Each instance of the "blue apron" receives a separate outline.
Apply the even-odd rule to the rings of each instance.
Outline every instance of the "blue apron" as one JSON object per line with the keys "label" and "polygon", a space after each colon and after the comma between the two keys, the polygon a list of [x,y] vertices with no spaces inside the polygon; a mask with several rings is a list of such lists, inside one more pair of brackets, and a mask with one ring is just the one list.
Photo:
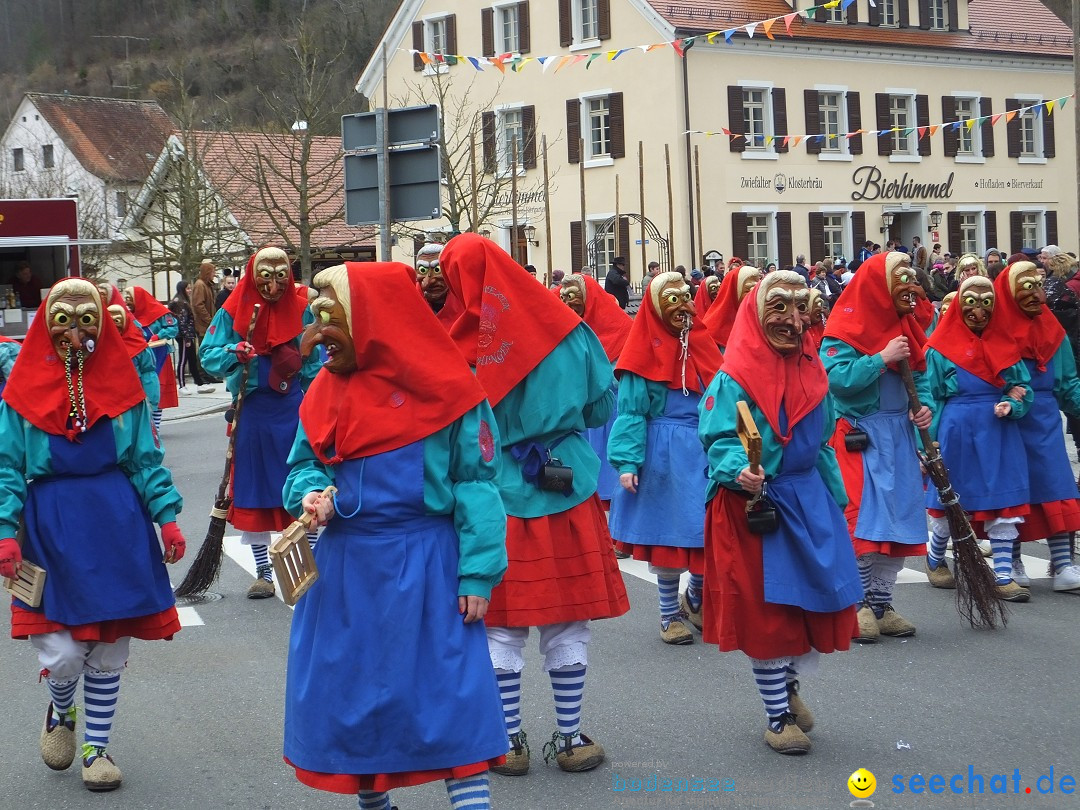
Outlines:
{"label": "blue apron", "polygon": [[261,355],[258,359],[258,387],[246,393],[236,437],[233,485],[233,505],[246,509],[280,509],[282,505],[282,491],[289,472],[287,459],[296,436],[299,419],[298,412],[303,393],[294,380],[285,394],[275,391],[269,384],[270,359]]}
{"label": "blue apron", "polygon": [[[994,415],[994,408],[1001,398],[1003,390],[956,366],[957,393],[946,401],[939,419],[937,437],[953,488],[966,511],[996,510],[1029,503],[1028,464],[1019,422],[1008,418],[999,418]],[[926,504],[928,508],[942,510],[943,506],[936,487],[928,486]]]}
{"label": "blue apron", "polygon": [[135,618],[156,614],[175,605],[159,542],[147,509],[125,473],[118,467],[112,420],[104,418],[72,443],[62,436],[48,435],[52,475],[30,481],[23,514],[26,528],[23,556],[47,570],[41,608],[30,608],[16,600],[18,606],[44,614],[49,620],[70,626],[110,620]]}
{"label": "blue apron", "polygon": [[[156,373],[160,374],[163,367],[170,354],[168,345],[162,345],[151,349],[153,355],[155,360],[155,369]],[[154,333],[149,327],[140,325],[141,330],[148,343],[153,340]]]}
{"label": "blue apron", "polygon": [[597,492],[600,498],[604,500],[610,500],[616,490],[620,488],[618,471],[609,463],[607,453],[607,445],[617,414],[617,382],[612,387],[616,403],[612,410],[611,416],[604,426],[589,428],[584,431],[584,436],[600,460],[600,468],[598,477]]}
{"label": "blue apron", "polygon": [[1033,360],[1024,359],[1031,377],[1031,386],[1034,392],[1033,404],[1027,415],[1019,421],[1020,432],[1027,456],[1027,466],[1030,495],[1028,503],[1039,504],[1077,498],[1077,488],[1066,449],[1059,408],[1054,392],[1056,376],[1053,359],[1048,363],[1045,371],[1040,372]]}
{"label": "blue apron", "polygon": [[297,767],[322,773],[363,775],[441,769],[484,761],[504,754],[508,747],[500,696],[489,658],[484,623],[464,624],[458,612],[458,540],[451,515],[427,515],[424,505],[423,440],[395,450],[335,466],[338,514],[325,529],[315,552],[320,578],[299,603],[293,617],[286,685],[284,754]]}
{"label": "blue apron", "polygon": [[639,473],[639,483],[636,495],[619,486],[612,497],[609,522],[612,537],[623,542],[641,545],[689,548],[703,548],[708,461],[697,432],[700,395],[694,392],[684,395],[681,390],[668,389],[663,414],[647,420],[645,459]]}
{"label": "blue apron", "polygon": [[[805,610],[824,613],[840,611],[861,601],[863,593],[845,518],[816,467],[824,428],[824,405],[820,404],[794,427],[791,439],[784,449],[781,467],[777,477],[768,482],[768,493],[779,514],[779,525],[776,531],[762,535],[762,559],[765,602],[773,604],[793,605]],[[787,432],[787,414],[781,409],[780,431]]]}
{"label": "blue apron", "polygon": [[914,428],[909,418],[909,400],[900,375],[887,369],[879,381],[879,410],[857,420],[857,426],[869,434],[869,447],[861,453],[863,465],[863,490],[854,534],[858,538],[870,541],[917,545],[925,543],[927,538],[924,485],[917,454]]}

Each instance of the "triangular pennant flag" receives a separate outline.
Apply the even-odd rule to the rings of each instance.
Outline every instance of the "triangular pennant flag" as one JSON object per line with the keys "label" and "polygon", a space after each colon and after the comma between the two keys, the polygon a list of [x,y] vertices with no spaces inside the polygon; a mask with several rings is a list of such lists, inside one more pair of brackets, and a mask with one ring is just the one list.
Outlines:
{"label": "triangular pennant flag", "polygon": [[446,55],[445,59],[447,64],[453,66],[457,65],[461,61],[463,60],[463,57],[456,55]]}
{"label": "triangular pennant flag", "polygon": [[429,55],[425,52],[417,52],[417,54],[424,65],[431,65],[431,59]]}
{"label": "triangular pennant flag", "polygon": [[582,54],[577,54],[572,59],[572,64],[576,65],[582,61],[586,60],[589,56]]}
{"label": "triangular pennant flag", "polygon": [[782,146],[785,148],[788,147],[791,140],[791,136],[787,135],[785,135],[782,142]]}
{"label": "triangular pennant flag", "polygon": [[1046,106],[1047,114],[1050,115],[1053,113],[1055,102],[1054,100],[1050,100],[1046,102]]}
{"label": "triangular pennant flag", "polygon": [[558,73],[565,65],[573,60],[573,57],[569,56],[563,56],[559,58],[559,62],[555,69],[555,73]]}
{"label": "triangular pennant flag", "polygon": [[1029,108],[1033,113],[1034,117],[1039,118],[1042,116],[1043,108],[1043,104],[1034,105]]}
{"label": "triangular pennant flag", "polygon": [[765,144],[766,146],[771,145],[774,139],[774,136],[770,135],[765,137]]}
{"label": "triangular pennant flag", "polygon": [[725,44],[730,44],[733,36],[735,32],[735,29],[729,29],[724,31]]}
{"label": "triangular pennant flag", "polygon": [[604,53],[608,62],[613,61],[616,57],[621,51],[617,50],[610,50]]}
{"label": "triangular pennant flag", "polygon": [[1063,97],[1059,99],[1058,98],[1057,103],[1058,109],[1060,110],[1064,108],[1068,97]]}
{"label": "triangular pennant flag", "polygon": [[537,60],[542,66],[542,72],[545,73],[555,57],[545,56],[543,57],[538,57]]}
{"label": "triangular pennant flag", "polygon": [[471,57],[467,57],[468,60],[477,71],[482,71],[482,67],[481,67],[478,59],[470,56]]}
{"label": "triangular pennant flag", "polygon": [[939,125],[934,125],[929,128],[929,133],[931,137],[935,136],[939,128]]}
{"label": "triangular pennant flag", "polygon": [[910,127],[903,130],[902,133],[904,137],[907,137],[915,131],[915,127]]}
{"label": "triangular pennant flag", "polygon": [[791,31],[791,27],[792,21],[799,15],[796,13],[790,13],[792,14],[785,15],[783,19],[784,19],[786,32],[789,36],[792,36]]}
{"label": "triangular pennant flag", "polygon": [[969,119],[964,122],[967,129],[969,130],[973,129],[977,119]]}
{"label": "triangular pennant flag", "polygon": [[799,13],[805,14],[806,18],[810,20],[814,19],[814,15],[817,10],[817,7],[808,7],[808,8]]}
{"label": "triangular pennant flag", "polygon": [[522,57],[516,69],[519,73],[530,61],[534,61],[534,57]]}
{"label": "triangular pennant flag", "polygon": [[775,21],[776,20],[767,20],[762,22],[762,27],[764,32],[768,39],[773,40],[776,38],[771,34],[771,29]]}
{"label": "triangular pennant flag", "polygon": [[593,53],[588,56],[586,65],[586,69],[589,69],[594,61],[602,55],[601,53]]}
{"label": "triangular pennant flag", "polygon": [[505,75],[505,69],[502,56],[498,57],[492,57],[490,60],[490,64],[498,70]]}
{"label": "triangular pennant flag", "polygon": [[708,44],[714,44],[716,39],[722,32],[717,31],[713,31],[706,35],[706,39]]}
{"label": "triangular pennant flag", "polygon": [[650,52],[656,49],[663,48],[667,47],[667,43],[656,43],[648,46],[645,52]]}
{"label": "triangular pennant flag", "polygon": [[803,140],[802,136],[796,136],[793,138],[792,145],[794,147],[798,147],[799,143]]}
{"label": "triangular pennant flag", "polygon": [[672,45],[680,57],[685,57],[685,52],[692,48],[696,41],[696,37],[689,37],[676,41],[672,42]]}
{"label": "triangular pennant flag", "polygon": [[825,3],[823,7],[827,9],[835,9],[840,6],[841,0],[830,0],[829,2]]}
{"label": "triangular pennant flag", "polygon": [[925,137],[928,127],[924,126],[921,126],[917,128],[918,130],[918,137],[920,140]]}
{"label": "triangular pennant flag", "polygon": [[722,128],[722,130],[723,134],[731,136],[730,135],[732,134],[730,130],[725,128]]}
{"label": "triangular pennant flag", "polygon": [[992,116],[991,119],[991,125],[996,126],[1003,115],[1000,113]]}
{"label": "triangular pennant flag", "polygon": [[856,0],[842,0],[841,8],[846,11],[849,7]]}
{"label": "triangular pennant flag", "polygon": [[756,21],[755,23],[746,24],[745,29],[748,35],[748,37],[753,38],[757,25]]}
{"label": "triangular pennant flag", "polygon": [[1006,111],[1005,115],[1006,119],[1006,123],[1011,123],[1015,117],[1018,111],[1016,110]]}

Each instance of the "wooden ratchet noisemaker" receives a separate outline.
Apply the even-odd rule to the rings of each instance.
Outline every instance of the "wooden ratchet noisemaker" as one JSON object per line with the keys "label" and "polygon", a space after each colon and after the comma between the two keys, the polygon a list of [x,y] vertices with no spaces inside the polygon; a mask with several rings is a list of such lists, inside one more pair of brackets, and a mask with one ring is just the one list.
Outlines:
{"label": "wooden ratchet noisemaker", "polygon": [[[281,587],[283,601],[290,606],[294,606],[300,598],[318,580],[318,571],[307,536],[314,518],[313,514],[305,513],[285,529],[279,538],[272,543],[269,549],[269,554],[278,582]],[[332,486],[324,490],[322,496],[331,497],[338,491]]]}

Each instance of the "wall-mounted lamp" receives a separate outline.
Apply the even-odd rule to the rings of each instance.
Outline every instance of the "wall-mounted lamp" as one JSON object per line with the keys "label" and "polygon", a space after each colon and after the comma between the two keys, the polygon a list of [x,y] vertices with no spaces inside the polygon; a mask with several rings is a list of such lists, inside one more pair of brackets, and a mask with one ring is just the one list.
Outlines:
{"label": "wall-mounted lamp", "polygon": [[125,278],[117,278],[116,283],[117,288],[122,292],[127,288],[128,284],[128,280]]}
{"label": "wall-mounted lamp", "polygon": [[886,233],[891,227],[895,218],[895,213],[890,211],[886,211],[882,213],[882,225],[881,232]]}
{"label": "wall-mounted lamp", "polygon": [[523,231],[525,238],[532,246],[539,246],[539,242],[536,238],[536,227],[532,225],[525,225]]}
{"label": "wall-mounted lamp", "polygon": [[491,230],[487,228],[482,228],[476,232],[482,237],[486,239],[490,238],[491,234]]}
{"label": "wall-mounted lamp", "polygon": [[941,211],[931,211],[929,215],[929,231],[933,231],[936,230],[940,223],[943,215]]}

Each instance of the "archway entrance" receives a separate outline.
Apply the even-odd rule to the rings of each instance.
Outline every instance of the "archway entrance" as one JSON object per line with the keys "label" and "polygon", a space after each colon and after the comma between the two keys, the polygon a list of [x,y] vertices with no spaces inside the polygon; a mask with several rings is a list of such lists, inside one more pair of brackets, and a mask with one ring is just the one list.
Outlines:
{"label": "archway entrance", "polygon": [[[625,213],[596,223],[592,238],[587,243],[588,266],[594,268],[598,280],[602,281],[614,256],[625,255],[631,268],[629,276],[631,282],[641,283],[645,275],[648,261],[658,261],[662,272],[670,269],[669,239],[663,237],[657,227],[650,219],[639,214]],[[630,236],[634,231],[639,235],[632,245]]]}

